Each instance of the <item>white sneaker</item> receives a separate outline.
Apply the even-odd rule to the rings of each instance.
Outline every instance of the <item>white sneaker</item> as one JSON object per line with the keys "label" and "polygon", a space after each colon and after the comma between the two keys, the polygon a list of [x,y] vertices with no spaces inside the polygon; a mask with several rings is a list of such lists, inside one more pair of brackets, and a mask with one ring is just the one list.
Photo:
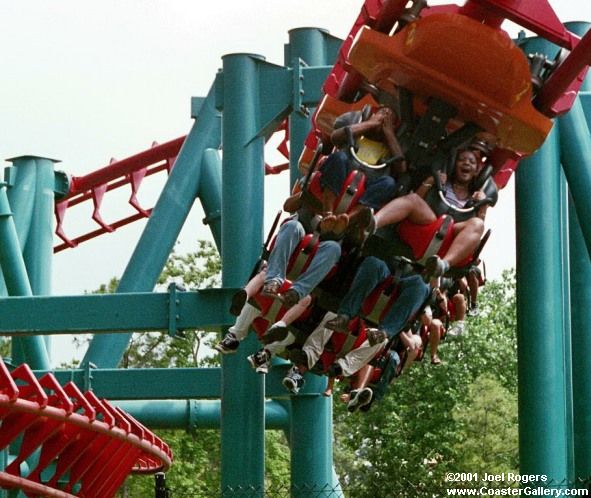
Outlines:
{"label": "white sneaker", "polygon": [[267,374],[269,369],[271,366],[271,355],[266,349],[262,349],[253,354],[247,357],[247,359],[253,369],[258,373],[263,374]]}
{"label": "white sneaker", "polygon": [[465,321],[463,320],[459,320],[453,323],[453,324],[448,331],[447,334],[450,338],[455,338],[459,337],[465,333],[466,332],[466,328]]}

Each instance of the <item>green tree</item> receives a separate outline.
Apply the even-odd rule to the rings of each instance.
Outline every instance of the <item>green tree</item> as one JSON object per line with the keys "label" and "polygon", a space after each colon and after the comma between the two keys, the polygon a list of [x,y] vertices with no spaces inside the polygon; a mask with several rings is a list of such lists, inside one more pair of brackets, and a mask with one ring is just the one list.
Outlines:
{"label": "green tree", "polygon": [[452,415],[459,428],[458,439],[456,446],[458,457],[457,466],[472,472],[495,474],[510,471],[516,473],[518,469],[517,452],[517,402],[516,395],[505,388],[490,373],[479,376],[469,387],[466,401],[455,406]]}

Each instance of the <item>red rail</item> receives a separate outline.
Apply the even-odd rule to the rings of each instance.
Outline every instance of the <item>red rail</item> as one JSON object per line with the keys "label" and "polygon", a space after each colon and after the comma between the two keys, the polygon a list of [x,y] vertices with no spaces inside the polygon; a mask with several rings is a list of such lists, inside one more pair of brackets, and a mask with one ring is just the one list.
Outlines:
{"label": "red rail", "polygon": [[[144,178],[162,171],[169,173],[186,137],[184,136],[162,144],[154,144],[152,148],[122,160],[116,161],[85,176],[72,177],[70,190],[66,197],[55,204],[56,228],[56,234],[63,242],[54,248],[55,254],[65,249],[75,247],[79,244],[106,233],[112,232],[121,227],[150,216],[152,208],[145,208],[140,205],[137,195]],[[93,202],[93,209],[92,218],[97,224],[98,228],[73,238],[67,236],[64,229],[64,222],[67,210],[72,207],[89,200]],[[131,195],[128,201],[135,213],[127,217],[108,223],[104,220],[101,211],[105,193],[127,185],[131,185]],[[283,137],[276,149],[284,159],[289,159],[289,142],[287,121],[283,121],[277,129],[275,133],[283,133]],[[289,162],[282,162],[273,166],[265,162],[265,174],[278,174],[289,168]]]}
{"label": "red rail", "polygon": [[[91,391],[83,393],[71,382],[62,387],[51,373],[37,379],[26,363],[10,372],[0,358],[0,451],[8,449],[13,442],[20,441],[19,451],[15,458],[0,474],[0,487],[7,489],[21,489],[30,496],[108,498],[113,497],[130,472],[147,473],[168,469],[172,460],[172,452],[166,444],[132,417],[104,400],[98,399]],[[36,451],[39,455],[38,464],[25,475],[21,472],[21,464]],[[48,469],[54,469],[50,477],[46,476]]]}
{"label": "red rail", "polygon": [[[65,198],[55,204],[55,213],[57,221],[56,233],[63,243],[54,248],[54,253],[70,247],[75,247],[80,243],[95,237],[101,234],[111,232],[120,227],[142,218],[149,217],[151,209],[142,208],[139,203],[137,195],[144,178],[164,170],[168,172],[172,169],[176,157],[185,139],[184,136],[159,145],[155,144],[152,148],[122,160],[113,162],[109,165],[84,176],[72,177],[70,191]],[[63,225],[67,209],[88,200],[92,200],[94,207],[92,218],[101,228],[72,239],[66,235]],[[101,214],[101,209],[105,193],[121,187],[127,184],[131,185],[131,195],[128,202],[137,213],[112,223],[106,223]]]}

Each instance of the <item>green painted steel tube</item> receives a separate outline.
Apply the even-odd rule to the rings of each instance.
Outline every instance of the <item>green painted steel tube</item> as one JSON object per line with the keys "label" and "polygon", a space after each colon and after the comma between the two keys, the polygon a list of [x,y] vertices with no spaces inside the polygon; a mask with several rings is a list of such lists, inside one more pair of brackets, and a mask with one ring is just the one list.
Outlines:
{"label": "green painted steel tube", "polygon": [[[338,482],[335,477],[332,454],[332,405],[315,396],[313,403],[309,397],[308,402],[300,403],[300,397],[291,399],[298,407],[292,414],[292,428],[290,439],[292,470],[292,486],[296,496],[300,496],[296,490],[309,485],[319,490],[326,486],[331,489],[338,489]],[[295,68],[301,59],[307,66],[322,66],[333,62],[335,54],[330,53],[330,35],[326,30],[314,28],[297,28],[289,31],[289,43],[286,64]],[[290,153],[290,178],[292,186],[300,175],[298,163],[305,139],[310,130],[310,118],[305,116],[297,109],[293,109],[289,119]],[[321,391],[325,388],[327,379],[308,375],[306,387]],[[306,431],[296,430],[302,423],[306,425],[310,419],[318,419],[320,423],[311,425],[314,435],[310,436]],[[313,446],[314,452],[309,451]]]}
{"label": "green painted steel tube", "polygon": [[[51,272],[53,253],[54,188],[55,180],[54,166],[55,160],[33,156],[22,156],[10,160],[13,164],[17,181],[8,193],[9,201],[15,213],[15,223],[24,255],[32,291],[36,295],[47,295],[51,293]],[[25,213],[17,215],[22,208]]]}
{"label": "green painted steel tube", "polygon": [[91,294],[75,296],[42,296],[6,298],[0,298],[0,335],[28,335],[73,334],[99,332],[104,333],[120,331],[130,332],[135,330],[158,331],[165,331],[174,336],[178,331],[234,323],[230,318],[223,319],[230,305],[235,289],[204,289],[199,291],[185,292],[154,292],[111,294]]}
{"label": "green painted steel tube", "polygon": [[[316,28],[297,28],[289,31],[289,44],[286,51],[285,65],[294,68],[293,78],[298,78],[297,67],[301,61],[308,66],[322,66],[327,64],[327,46],[326,39],[329,34],[327,30]],[[309,108],[309,116],[304,115],[301,109],[294,109],[289,117],[290,159],[290,184],[293,185],[300,175],[298,168],[298,161],[302,151],[305,139],[310,130],[311,123],[310,118],[314,110]],[[303,85],[303,81],[297,83]]]}
{"label": "green painted steel tube", "polygon": [[591,352],[591,336],[588,330],[588,326],[591,321],[591,287],[589,283],[591,279],[591,264],[586,249],[582,231],[571,199],[569,206],[569,232],[571,275],[570,281],[571,289],[572,354],[573,384],[574,428],[575,478],[587,480],[591,475],[591,363],[589,359]]}
{"label": "green painted steel tube", "polygon": [[[2,450],[0,453],[0,471],[4,471],[8,463],[9,453],[7,448],[6,450]],[[9,493],[5,490],[0,490],[0,498],[7,498],[8,494]]]}
{"label": "green painted steel tube", "polygon": [[[143,400],[141,401],[121,401],[114,403],[137,419],[143,424],[152,429],[182,429],[190,431],[201,429],[219,429],[221,424],[221,402],[217,400]],[[276,401],[265,401],[265,413],[266,429],[281,430],[289,426],[289,418],[287,410]]]}
{"label": "green painted steel tube", "polygon": [[[250,54],[230,54],[223,57],[223,142],[224,146],[222,176],[222,281],[224,287],[238,287],[244,284],[259,254],[262,241],[262,234],[264,187],[264,139],[256,135],[259,128],[259,64],[265,58]],[[222,375],[221,464],[222,493],[246,493],[250,496],[263,496],[264,486],[264,377],[254,374],[245,357],[258,348],[256,339],[252,335],[241,344],[238,354],[223,358]]]}
{"label": "green painted steel tube", "polygon": [[[0,190],[0,266],[3,270],[8,293],[12,296],[28,296],[32,295],[26,268],[18,240],[16,228],[7,196],[6,187],[2,186]],[[32,368],[43,369],[50,369],[50,364],[44,341],[41,337],[34,336],[21,339],[19,347],[23,349],[17,350],[25,354],[24,358]]]}
{"label": "green painted steel tube", "polygon": [[561,245],[562,255],[561,259],[562,277],[561,293],[563,297],[563,306],[564,356],[565,386],[565,396],[566,438],[567,448],[566,457],[568,474],[567,478],[569,483],[574,482],[575,474],[574,451],[573,390],[572,353],[571,320],[571,310],[570,271],[569,216],[569,194],[568,187],[564,173],[561,170],[560,180],[561,234]]}
{"label": "green painted steel tube", "polygon": [[[24,248],[24,258],[33,295],[51,295],[52,279],[53,242],[54,200],[55,196],[54,191],[55,183],[54,160],[40,157],[31,158],[26,156],[12,160],[15,169],[20,170],[24,168],[35,168],[36,174],[34,205],[26,244]],[[51,361],[51,336],[45,336],[44,340],[48,355]],[[18,232],[18,221],[14,221],[17,225]]]}
{"label": "green painted steel tube", "polygon": [[14,160],[18,167],[11,167],[6,170],[7,175],[10,179],[10,187],[8,193],[8,198],[14,213],[15,224],[17,228],[18,238],[22,248],[26,247],[27,238],[30,233],[30,228],[32,221],[35,202],[36,177],[37,173],[34,156],[24,156],[22,157],[9,159],[10,162]]}
{"label": "green painted steel tube", "polygon": [[[152,290],[162,270],[199,191],[201,166],[204,151],[209,148],[218,148],[220,144],[220,116],[215,107],[215,90],[213,84],[200,110],[198,118],[186,139],[176,160],[175,165],[161,194],[122,277],[117,292],[147,291]],[[83,364],[92,363],[102,368],[112,368],[118,365],[129,342],[131,334],[96,336],[92,341],[83,360]]]}
{"label": "green painted steel tube", "polygon": [[[591,290],[589,283],[591,276],[591,264],[576,207],[571,196],[568,204],[569,226],[570,285],[571,303],[571,344],[572,348],[573,394],[574,470],[576,482],[582,479],[587,481],[591,475],[591,366],[589,362],[591,351],[591,339],[587,330],[591,317]],[[573,138],[567,135],[562,127],[561,129],[564,162],[575,168],[580,166],[569,162],[574,161],[583,165],[590,157],[577,157],[569,152]],[[588,95],[580,95],[581,106],[587,119],[585,124],[589,130],[591,111],[591,101],[588,96],[591,89],[591,78],[587,77],[580,89]],[[567,28],[582,37],[589,29],[590,23],[566,23]],[[579,114],[578,126],[584,126]]]}
{"label": "green painted steel tube", "polygon": [[221,254],[222,222],[221,213],[222,181],[221,177],[222,165],[218,149],[207,149],[204,153],[202,165],[201,178],[198,195],[205,213],[205,222],[209,225],[217,247]]}
{"label": "green painted steel tube", "polygon": [[591,189],[591,171],[589,167],[589,163],[591,156],[591,137],[581,102],[577,99],[571,110],[565,115],[559,119],[561,130],[562,145],[561,152],[563,163],[563,168],[567,178],[577,214],[589,254],[591,254],[591,197],[589,193]]}
{"label": "green painted steel tube", "polygon": [[[337,496],[338,487],[333,479],[332,446],[332,398],[325,397],[321,395],[300,395],[292,397],[292,421],[290,434],[291,456],[291,476],[292,496],[300,497],[329,496]],[[318,458],[313,458],[315,454],[322,455]],[[334,490],[335,494],[331,494],[328,490]]]}
{"label": "green painted steel tube", "polygon": [[567,476],[567,459],[564,354],[561,250],[560,167],[556,125],[542,147],[534,156],[522,161],[517,171],[516,181],[517,249],[517,279],[519,411],[520,470],[522,474],[545,475],[556,483],[564,483]]}
{"label": "green painted steel tube", "polygon": [[[221,393],[221,368],[173,368],[119,369],[96,369],[59,370],[54,372],[55,376],[62,385],[71,381],[83,390],[92,389],[96,395],[111,400],[202,399],[219,398]],[[35,370],[35,374],[39,377],[47,372]]]}

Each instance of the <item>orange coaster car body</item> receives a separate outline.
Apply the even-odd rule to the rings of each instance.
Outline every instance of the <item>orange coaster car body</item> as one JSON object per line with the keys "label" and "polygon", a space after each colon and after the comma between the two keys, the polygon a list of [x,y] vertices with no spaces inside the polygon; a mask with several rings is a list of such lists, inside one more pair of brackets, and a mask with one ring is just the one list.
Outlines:
{"label": "orange coaster car body", "polygon": [[367,78],[369,82],[391,93],[395,93],[398,87],[405,87],[417,96],[428,98],[433,97],[448,103],[458,109],[458,117],[465,122],[474,122],[498,138],[498,146],[523,154],[533,153],[543,142],[552,126],[552,122],[533,107],[529,65],[524,54],[505,33],[458,14],[445,13],[428,16],[412,23],[392,37],[368,28],[360,30],[349,54],[349,61],[353,67]]}

